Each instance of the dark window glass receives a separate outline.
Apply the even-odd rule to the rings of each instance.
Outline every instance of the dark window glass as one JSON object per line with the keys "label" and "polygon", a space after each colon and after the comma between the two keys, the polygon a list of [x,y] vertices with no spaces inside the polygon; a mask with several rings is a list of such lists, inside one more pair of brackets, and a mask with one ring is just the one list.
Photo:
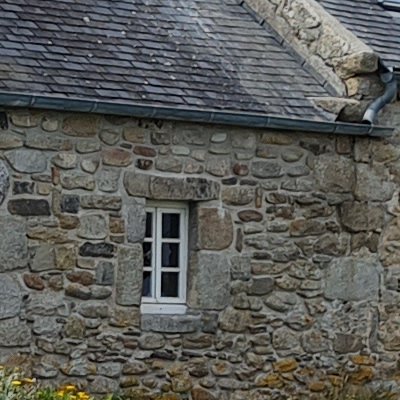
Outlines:
{"label": "dark window glass", "polygon": [[179,297],[178,283],[179,281],[179,273],[169,272],[164,272],[163,274],[162,272],[161,287],[161,296],[164,297]]}
{"label": "dark window glass", "polygon": [[162,246],[162,267],[179,267],[179,243],[163,243]]}
{"label": "dark window glass", "polygon": [[152,291],[151,276],[152,273],[148,271],[146,271],[143,273],[143,277],[142,296],[149,297],[153,296],[152,295]]}
{"label": "dark window glass", "polygon": [[162,216],[162,237],[165,238],[179,238],[180,218],[180,214],[168,213],[163,213]]}
{"label": "dark window glass", "polygon": [[150,242],[144,242],[143,245],[143,250],[144,266],[147,267],[151,267],[152,265],[152,243]]}
{"label": "dark window glass", "polygon": [[153,214],[149,212],[147,212],[146,215],[146,228],[145,237],[150,238],[152,237],[152,226]]}

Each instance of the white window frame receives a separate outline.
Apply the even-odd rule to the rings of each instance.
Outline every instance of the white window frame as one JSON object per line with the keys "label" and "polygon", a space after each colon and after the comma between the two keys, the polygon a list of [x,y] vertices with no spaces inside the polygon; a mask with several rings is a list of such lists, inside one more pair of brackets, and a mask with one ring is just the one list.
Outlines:
{"label": "white window frame", "polygon": [[[182,314],[186,312],[187,265],[188,261],[188,221],[189,209],[188,204],[177,202],[156,202],[152,201],[146,203],[146,213],[149,212],[153,213],[152,224],[152,238],[145,238],[143,242],[153,242],[151,267],[143,266],[143,272],[152,271],[152,297],[148,297],[142,296],[141,311],[143,313]],[[180,238],[176,239],[168,238],[162,239],[162,215],[166,213],[179,213],[180,217]],[[162,272],[179,272],[179,297],[161,297],[161,276]],[[162,242],[176,243],[180,243],[179,268],[162,268]]]}

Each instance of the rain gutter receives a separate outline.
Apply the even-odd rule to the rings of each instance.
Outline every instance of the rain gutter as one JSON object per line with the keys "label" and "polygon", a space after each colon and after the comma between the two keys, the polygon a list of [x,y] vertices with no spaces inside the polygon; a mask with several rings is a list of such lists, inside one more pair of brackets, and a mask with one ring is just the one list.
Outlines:
{"label": "rain gutter", "polygon": [[114,101],[100,101],[88,99],[82,99],[11,92],[0,92],[0,106],[4,107],[33,108],[75,112],[83,112],[127,116],[142,118],[147,118],[229,125],[258,128],[264,128],[288,131],[297,131],[330,134],[376,136],[378,137],[389,136],[393,133],[394,128],[372,125],[310,120],[308,119],[279,117],[258,113],[251,113],[228,111],[171,107],[167,106],[147,105]]}
{"label": "rain gutter", "polygon": [[393,68],[384,66],[381,62],[379,68],[379,72],[380,78],[382,82],[385,86],[385,90],[383,94],[374,100],[368,107],[362,119],[362,122],[371,124],[375,124],[374,123],[380,110],[386,105],[393,101],[396,97],[398,92],[398,85],[397,78],[394,72]]}

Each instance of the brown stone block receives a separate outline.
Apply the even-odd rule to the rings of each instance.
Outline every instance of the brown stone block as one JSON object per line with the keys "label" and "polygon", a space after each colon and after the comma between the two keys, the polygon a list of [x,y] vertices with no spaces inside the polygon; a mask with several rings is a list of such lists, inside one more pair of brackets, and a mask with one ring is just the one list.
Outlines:
{"label": "brown stone block", "polygon": [[359,365],[371,366],[375,365],[376,362],[375,359],[370,356],[362,355],[352,355],[350,358],[353,363]]}
{"label": "brown stone block", "polygon": [[155,164],[156,168],[157,169],[161,171],[168,172],[172,172],[179,173],[181,172],[183,167],[183,163],[181,159],[174,157],[169,156],[165,157],[158,157]]}
{"label": "brown stone block", "polygon": [[62,229],[73,230],[71,229],[76,229],[79,225],[79,218],[75,216],[67,215],[61,215],[57,218],[59,219],[60,226]]}
{"label": "brown stone block", "polygon": [[123,167],[129,166],[132,163],[133,159],[133,155],[128,151],[123,149],[117,148],[113,148],[111,149],[107,149],[102,151],[102,158],[103,164],[112,166]]}
{"label": "brown stone block", "polygon": [[56,265],[58,269],[63,270],[69,270],[74,268],[76,264],[76,250],[74,245],[67,245],[63,246],[59,246],[55,248],[55,255]]}
{"label": "brown stone block", "polygon": [[355,372],[350,375],[350,382],[357,385],[362,385],[372,380],[375,374],[374,375],[374,371],[371,367],[365,366],[361,366],[358,371]]}
{"label": "brown stone block", "polygon": [[335,71],[341,79],[346,79],[352,76],[362,74],[370,73],[375,72],[378,68],[378,56],[375,52],[363,50],[343,57],[341,57],[334,61],[334,67]]}
{"label": "brown stone block", "polygon": [[313,382],[309,382],[307,386],[310,391],[313,392],[323,392],[326,388],[326,383],[321,381],[315,381]]}
{"label": "brown stone block", "polygon": [[205,389],[198,387],[196,387],[191,390],[191,392],[192,400],[216,400],[216,398],[212,393]]}
{"label": "brown stone block", "polygon": [[110,217],[109,228],[111,233],[118,234],[123,234],[125,231],[125,222],[123,219],[114,217]]}
{"label": "brown stone block", "polygon": [[122,307],[124,308],[115,307],[110,321],[110,326],[121,327],[128,327],[132,326],[139,327],[140,325],[140,312],[138,307]]}
{"label": "brown stone block", "polygon": [[291,358],[289,359],[285,359],[278,361],[274,363],[273,364],[274,371],[282,373],[285,373],[290,372],[296,370],[299,366],[298,362],[295,359]]}
{"label": "brown stone block", "polygon": [[231,307],[229,307],[220,313],[219,318],[219,327],[223,330],[229,332],[236,333],[240,333],[245,332],[250,325],[252,320],[250,312],[246,310],[236,310]]}
{"label": "brown stone block", "polygon": [[88,195],[84,196],[81,196],[80,200],[80,204],[82,208],[90,209],[88,208],[96,209],[111,210],[116,211],[121,209],[122,205],[122,201],[121,197],[117,196],[97,195]]}
{"label": "brown stone block", "polygon": [[302,236],[316,236],[321,234],[327,230],[324,223],[320,221],[312,219],[313,220],[299,219],[294,221],[290,225],[290,235],[295,237]]}
{"label": "brown stone block", "polygon": [[245,164],[236,163],[233,167],[233,171],[235,175],[241,176],[245,176],[248,175],[249,171],[249,169],[247,165]]}
{"label": "brown stone block", "polygon": [[216,208],[197,208],[197,219],[196,217],[197,224],[196,234],[197,238],[197,246],[199,249],[212,250],[221,250],[231,246],[233,239],[233,225],[231,216],[228,210]]}
{"label": "brown stone block", "polygon": [[90,289],[80,284],[76,283],[68,284],[65,288],[65,295],[83,300],[87,300],[91,298],[91,294]]}
{"label": "brown stone block", "polygon": [[70,241],[66,232],[58,228],[52,228],[44,226],[37,226],[28,229],[27,236],[31,239],[37,240],[49,243],[60,244],[66,243]]}
{"label": "brown stone block", "polygon": [[289,145],[293,143],[294,139],[294,135],[291,135],[279,133],[264,133],[266,134],[262,134],[260,142],[264,144],[283,145]]}
{"label": "brown stone block", "polygon": [[261,222],[263,218],[263,216],[260,212],[253,210],[249,209],[251,210],[244,210],[239,212],[238,215],[239,219],[244,222]]}
{"label": "brown stone block", "polygon": [[342,156],[330,154],[321,154],[316,160],[314,169],[318,185],[320,189],[326,192],[344,193],[352,191],[356,182],[355,169],[355,164],[352,159]]}
{"label": "brown stone block", "polygon": [[352,334],[347,334],[337,333],[333,344],[334,350],[338,353],[344,354],[347,353],[352,353],[360,351],[363,347],[362,338],[359,336]]}
{"label": "brown stone block", "polygon": [[339,214],[341,222],[350,232],[356,232],[374,230],[380,229],[383,225],[384,221],[384,209],[378,205],[373,205],[366,202],[353,202],[347,201],[339,206]]}
{"label": "brown stone block", "polygon": [[135,146],[133,152],[138,155],[145,157],[155,157],[157,154],[156,150],[150,147],[144,146]]}
{"label": "brown stone block", "polygon": [[284,385],[282,378],[279,374],[275,373],[271,373],[266,375],[261,375],[256,378],[255,385],[258,387],[267,387],[271,388],[276,389],[282,388]]}
{"label": "brown stone block", "polygon": [[74,172],[69,173],[62,174],[61,179],[61,184],[63,188],[70,190],[76,189],[93,190],[95,189],[95,181],[93,176],[87,175],[80,173]]}
{"label": "brown stone block", "polygon": [[144,128],[133,126],[127,126],[129,127],[125,127],[123,131],[123,135],[124,139],[130,142],[135,143],[144,143],[145,139],[146,131]]}
{"label": "brown stone block", "polygon": [[15,134],[9,133],[2,133],[2,135],[0,135],[0,149],[3,150],[7,150],[15,148],[22,147],[23,145],[23,137]]}
{"label": "brown stone block", "polygon": [[256,190],[252,187],[227,187],[229,188],[224,188],[222,194],[222,198],[223,202],[229,205],[236,205],[234,206],[243,205],[247,205],[251,203],[255,200],[255,194]]}
{"label": "brown stone block", "polygon": [[94,275],[91,273],[87,271],[71,271],[66,274],[67,279],[74,283],[78,283],[85,286],[89,286],[93,284],[95,281]]}
{"label": "brown stone block", "polygon": [[38,126],[42,118],[42,113],[37,111],[19,110],[17,111],[13,111],[10,115],[10,117],[12,124],[18,127],[33,127]]}
{"label": "brown stone block", "polygon": [[44,289],[45,285],[43,280],[39,275],[27,273],[23,275],[24,284],[25,283],[27,287],[32,289],[39,290],[39,291]]}
{"label": "brown stone block", "polygon": [[98,133],[100,125],[100,119],[98,116],[90,114],[83,114],[81,115],[77,114],[72,115],[72,116],[65,118],[62,125],[62,129],[65,134],[73,136],[90,137],[94,136]]}
{"label": "brown stone block", "polygon": [[129,195],[133,196],[142,197],[150,197],[150,183],[151,175],[146,175],[141,173],[137,173],[130,171],[125,173],[124,178],[124,185],[125,189]]}

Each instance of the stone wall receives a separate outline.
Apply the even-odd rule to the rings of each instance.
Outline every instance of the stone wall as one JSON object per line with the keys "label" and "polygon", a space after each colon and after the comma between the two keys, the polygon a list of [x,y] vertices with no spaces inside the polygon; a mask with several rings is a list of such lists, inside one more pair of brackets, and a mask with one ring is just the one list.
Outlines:
{"label": "stone wall", "polygon": [[360,122],[364,112],[371,100],[381,94],[384,89],[377,72],[379,55],[374,52],[370,47],[341,24],[339,20],[332,16],[316,0],[244,0],[250,7],[281,35],[284,41],[299,54],[303,57],[304,63],[320,74],[321,83],[327,85],[336,91],[336,97],[314,99],[316,104],[325,110],[337,115],[341,121]]}
{"label": "stone wall", "polygon": [[[353,383],[399,381],[400,319],[398,312],[400,301],[400,214],[398,184],[400,180],[400,152],[397,137],[387,140],[297,133],[285,134],[271,131],[78,114],[8,110],[9,128],[0,132],[0,362],[30,368],[33,375],[47,382],[76,382],[98,394],[124,389],[134,393],[161,392],[171,395],[190,392],[193,400],[224,399],[264,399],[273,394],[320,392],[346,375]],[[140,315],[144,213],[146,199],[189,201],[191,209],[191,240],[187,314],[179,316]]]}

